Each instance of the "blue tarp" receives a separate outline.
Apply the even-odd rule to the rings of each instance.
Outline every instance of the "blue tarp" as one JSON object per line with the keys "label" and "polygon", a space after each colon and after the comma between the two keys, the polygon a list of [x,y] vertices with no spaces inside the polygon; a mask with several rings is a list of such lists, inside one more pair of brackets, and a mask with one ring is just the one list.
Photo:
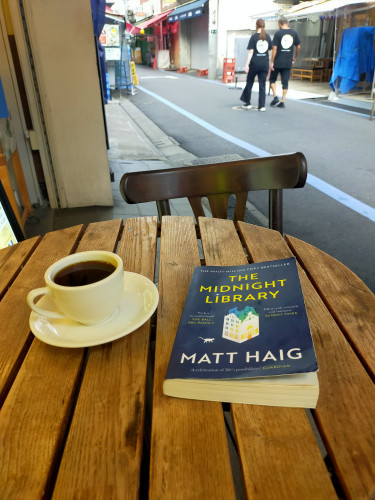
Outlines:
{"label": "blue tarp", "polygon": [[93,20],[94,35],[98,37],[99,37],[102,31],[103,27],[105,23],[105,13],[106,1],[104,0],[91,0],[91,4]]}
{"label": "blue tarp", "polygon": [[106,105],[107,103],[107,87],[105,65],[105,57],[104,50],[99,40],[99,37],[101,33],[105,23],[105,10],[106,4],[105,0],[91,0],[91,4],[93,21],[94,35],[97,41],[98,60],[100,65],[102,85],[103,100]]}
{"label": "blue tarp", "polygon": [[345,94],[359,83],[361,75],[366,74],[366,81],[372,83],[374,71],[374,45],[375,27],[359,27],[357,28],[349,28],[343,31],[342,39],[341,40],[337,59],[335,64],[330,82],[330,86],[334,90],[336,89]]}
{"label": "blue tarp", "polygon": [[3,89],[2,83],[0,77],[0,118],[6,118],[9,116],[9,112],[8,110],[4,92]]}

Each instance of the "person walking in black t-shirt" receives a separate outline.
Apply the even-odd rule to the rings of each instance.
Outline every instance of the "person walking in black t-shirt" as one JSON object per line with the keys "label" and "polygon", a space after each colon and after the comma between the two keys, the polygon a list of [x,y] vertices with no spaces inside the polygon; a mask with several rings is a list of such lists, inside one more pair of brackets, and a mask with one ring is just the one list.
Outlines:
{"label": "person walking in black t-shirt", "polygon": [[258,76],[259,88],[258,110],[262,112],[266,110],[265,106],[266,92],[265,88],[267,75],[270,67],[270,57],[272,45],[270,36],[265,31],[265,25],[264,20],[258,19],[256,22],[256,28],[257,32],[251,36],[247,49],[248,49],[248,55],[245,68],[245,72],[247,73],[247,82],[240,98],[245,104],[241,107],[245,109],[251,109],[255,107],[251,105],[251,94],[254,81],[256,76]]}
{"label": "person walking in black t-shirt", "polygon": [[[271,106],[277,106],[279,108],[286,108],[284,103],[288,88],[288,83],[292,66],[296,59],[300,51],[301,43],[298,34],[293,30],[289,28],[288,18],[280,17],[278,24],[280,29],[275,33],[272,44],[273,46],[272,51],[271,64],[270,85],[274,98],[271,103]],[[275,83],[279,72],[281,78],[283,93],[280,103],[277,96]]]}

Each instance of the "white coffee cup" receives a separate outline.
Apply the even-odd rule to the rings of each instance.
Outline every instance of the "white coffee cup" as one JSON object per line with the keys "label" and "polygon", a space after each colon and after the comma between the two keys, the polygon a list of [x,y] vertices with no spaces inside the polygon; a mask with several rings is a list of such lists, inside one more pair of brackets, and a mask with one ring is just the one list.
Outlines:
{"label": "white coffee cup", "polygon": [[[86,251],[67,256],[57,261],[48,268],[44,276],[46,287],[35,289],[28,293],[27,302],[30,308],[37,313],[48,318],[68,318],[87,325],[99,323],[109,318],[119,305],[122,297],[124,286],[124,276],[123,263],[120,257],[111,252],[103,251]],[[97,267],[108,267],[107,276],[92,283],[75,285],[57,284],[54,279],[61,280],[61,275],[68,273],[73,277],[72,271],[77,272],[77,266],[89,266],[94,261]],[[61,312],[50,311],[36,305],[33,300],[42,295],[51,295],[56,307]]]}

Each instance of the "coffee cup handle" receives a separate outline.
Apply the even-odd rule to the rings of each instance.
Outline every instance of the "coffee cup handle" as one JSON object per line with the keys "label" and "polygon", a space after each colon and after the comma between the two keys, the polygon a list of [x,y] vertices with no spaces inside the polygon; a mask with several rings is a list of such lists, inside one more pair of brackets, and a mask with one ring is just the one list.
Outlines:
{"label": "coffee cup handle", "polygon": [[35,312],[40,315],[51,318],[67,318],[62,314],[55,312],[46,310],[38,306],[34,302],[35,298],[42,295],[47,295],[52,296],[50,290],[45,287],[41,288],[38,288],[30,291],[27,296],[27,302],[30,308]]}

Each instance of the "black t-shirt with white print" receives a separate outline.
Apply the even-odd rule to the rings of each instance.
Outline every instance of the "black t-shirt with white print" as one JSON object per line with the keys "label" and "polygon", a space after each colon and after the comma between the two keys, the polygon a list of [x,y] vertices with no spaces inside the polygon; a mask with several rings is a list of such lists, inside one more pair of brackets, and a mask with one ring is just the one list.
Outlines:
{"label": "black t-shirt with white print", "polygon": [[281,29],[276,32],[273,39],[272,45],[277,47],[277,52],[274,61],[274,68],[291,68],[293,63],[294,47],[301,44],[300,39],[297,33],[293,29],[287,28],[289,29]]}
{"label": "black t-shirt with white print", "polygon": [[252,35],[249,41],[247,49],[249,50],[253,49],[254,51],[252,58],[249,65],[254,65],[257,71],[268,71],[269,67],[269,52],[272,48],[272,44],[270,36],[266,33],[266,40],[259,40],[259,33],[254,33],[256,34]]}

